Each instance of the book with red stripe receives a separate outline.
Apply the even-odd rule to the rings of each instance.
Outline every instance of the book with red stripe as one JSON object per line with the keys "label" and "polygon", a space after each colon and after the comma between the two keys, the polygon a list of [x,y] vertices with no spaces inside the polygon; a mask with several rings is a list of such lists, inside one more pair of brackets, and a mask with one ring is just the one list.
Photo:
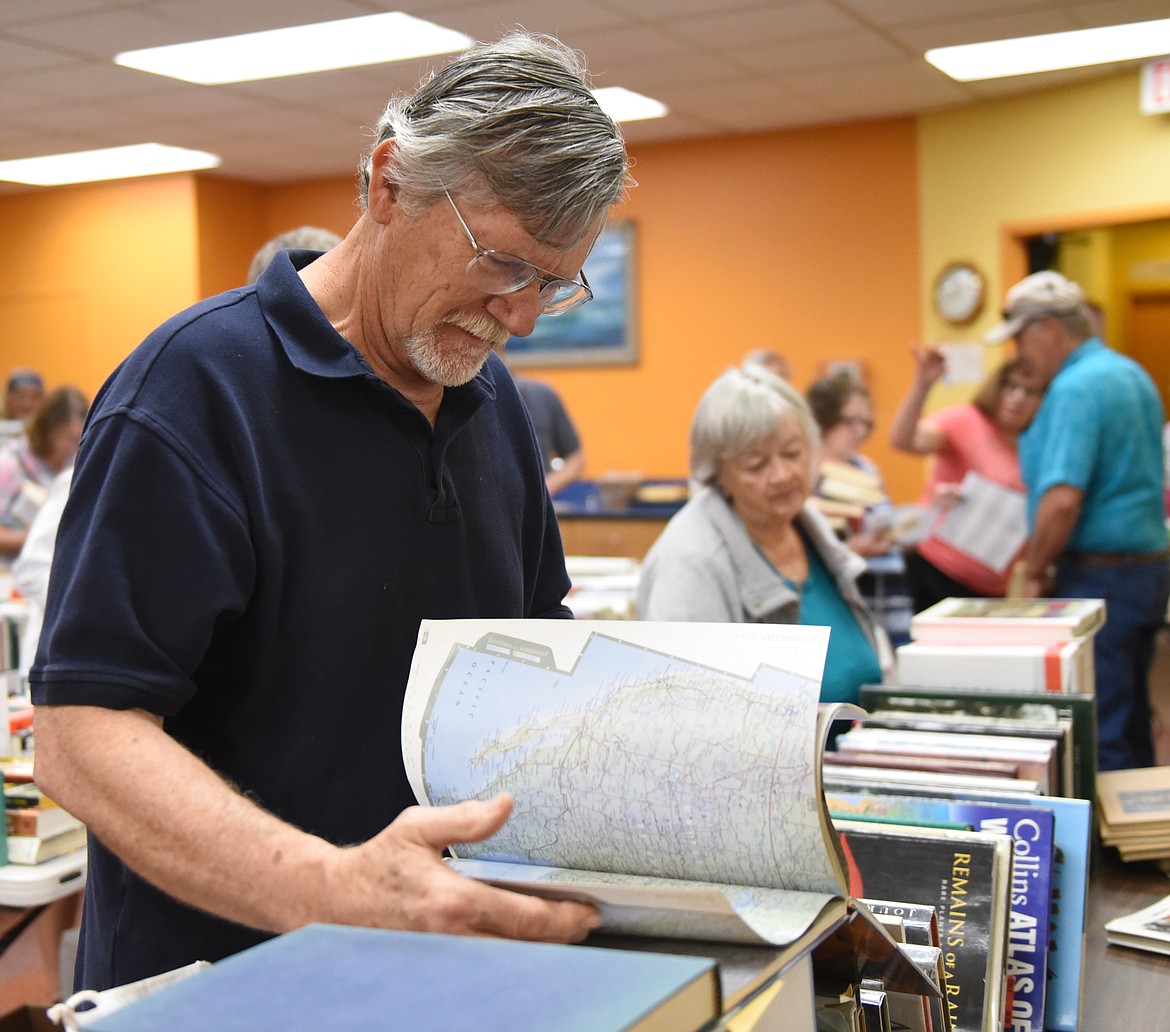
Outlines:
{"label": "book with red stripe", "polygon": [[1094,694],[1095,688],[1092,636],[1051,643],[1015,644],[978,643],[956,644],[922,641],[912,641],[897,648],[898,681],[907,685],[926,684],[941,687],[1029,692]]}

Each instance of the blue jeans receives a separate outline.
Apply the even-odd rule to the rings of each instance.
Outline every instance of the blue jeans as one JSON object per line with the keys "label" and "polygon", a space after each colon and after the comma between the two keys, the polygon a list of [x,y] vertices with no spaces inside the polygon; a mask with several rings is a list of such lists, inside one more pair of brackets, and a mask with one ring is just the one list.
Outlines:
{"label": "blue jeans", "polygon": [[1106,621],[1094,637],[1094,652],[1098,729],[1098,767],[1103,770],[1153,766],[1154,762],[1153,741],[1148,684],[1158,630],[1165,624],[1170,578],[1170,565],[1166,561],[1096,566],[1062,560],[1058,563],[1053,597],[1105,599]]}

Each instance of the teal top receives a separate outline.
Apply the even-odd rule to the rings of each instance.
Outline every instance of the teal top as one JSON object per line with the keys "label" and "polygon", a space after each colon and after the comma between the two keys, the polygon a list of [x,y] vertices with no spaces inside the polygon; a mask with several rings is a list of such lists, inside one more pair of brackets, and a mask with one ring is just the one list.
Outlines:
{"label": "teal top", "polygon": [[858,702],[860,685],[882,682],[882,672],[876,651],[816,550],[804,541],[810,573],[803,586],[775,571],[801,598],[799,621],[801,625],[827,626],[831,629],[820,695],[821,702]]}
{"label": "teal top", "polygon": [[1165,417],[1157,390],[1147,373],[1135,361],[1114,351],[1097,338],[1089,338],[1068,356],[1050,385],[1031,426],[1018,439],[1023,480],[1027,487],[1028,524],[1033,528],[1040,499],[1052,487],[1066,483],[1084,492],[1080,514],[1067,546],[1073,551],[1105,553],[1129,552],[1152,553],[1166,548],[1162,438]]}

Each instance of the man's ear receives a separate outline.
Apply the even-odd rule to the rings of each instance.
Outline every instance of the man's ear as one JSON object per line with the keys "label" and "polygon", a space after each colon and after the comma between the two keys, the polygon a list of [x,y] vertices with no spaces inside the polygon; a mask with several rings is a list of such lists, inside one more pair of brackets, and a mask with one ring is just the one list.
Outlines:
{"label": "man's ear", "polygon": [[371,155],[370,181],[368,191],[367,212],[374,221],[385,225],[390,221],[398,201],[399,193],[399,186],[388,178],[387,173],[396,160],[396,141],[390,137],[376,146]]}

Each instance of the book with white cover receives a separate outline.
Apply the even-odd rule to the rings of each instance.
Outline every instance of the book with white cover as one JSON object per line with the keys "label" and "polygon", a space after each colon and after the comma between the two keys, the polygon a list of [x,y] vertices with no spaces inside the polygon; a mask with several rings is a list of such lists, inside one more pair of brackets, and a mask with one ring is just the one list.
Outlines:
{"label": "book with white cover", "polygon": [[1092,634],[1104,624],[1106,614],[1104,601],[1099,599],[1038,599],[949,597],[916,614],[911,621],[911,637],[916,641],[929,641],[956,644],[974,642],[992,644],[1040,644],[1068,640]]}
{"label": "book with white cover", "polygon": [[950,644],[913,640],[896,648],[898,682],[909,685],[929,684],[938,687],[1051,693],[1093,694],[1095,690],[1095,671],[1091,636],[1046,644],[994,644],[982,643]]}

